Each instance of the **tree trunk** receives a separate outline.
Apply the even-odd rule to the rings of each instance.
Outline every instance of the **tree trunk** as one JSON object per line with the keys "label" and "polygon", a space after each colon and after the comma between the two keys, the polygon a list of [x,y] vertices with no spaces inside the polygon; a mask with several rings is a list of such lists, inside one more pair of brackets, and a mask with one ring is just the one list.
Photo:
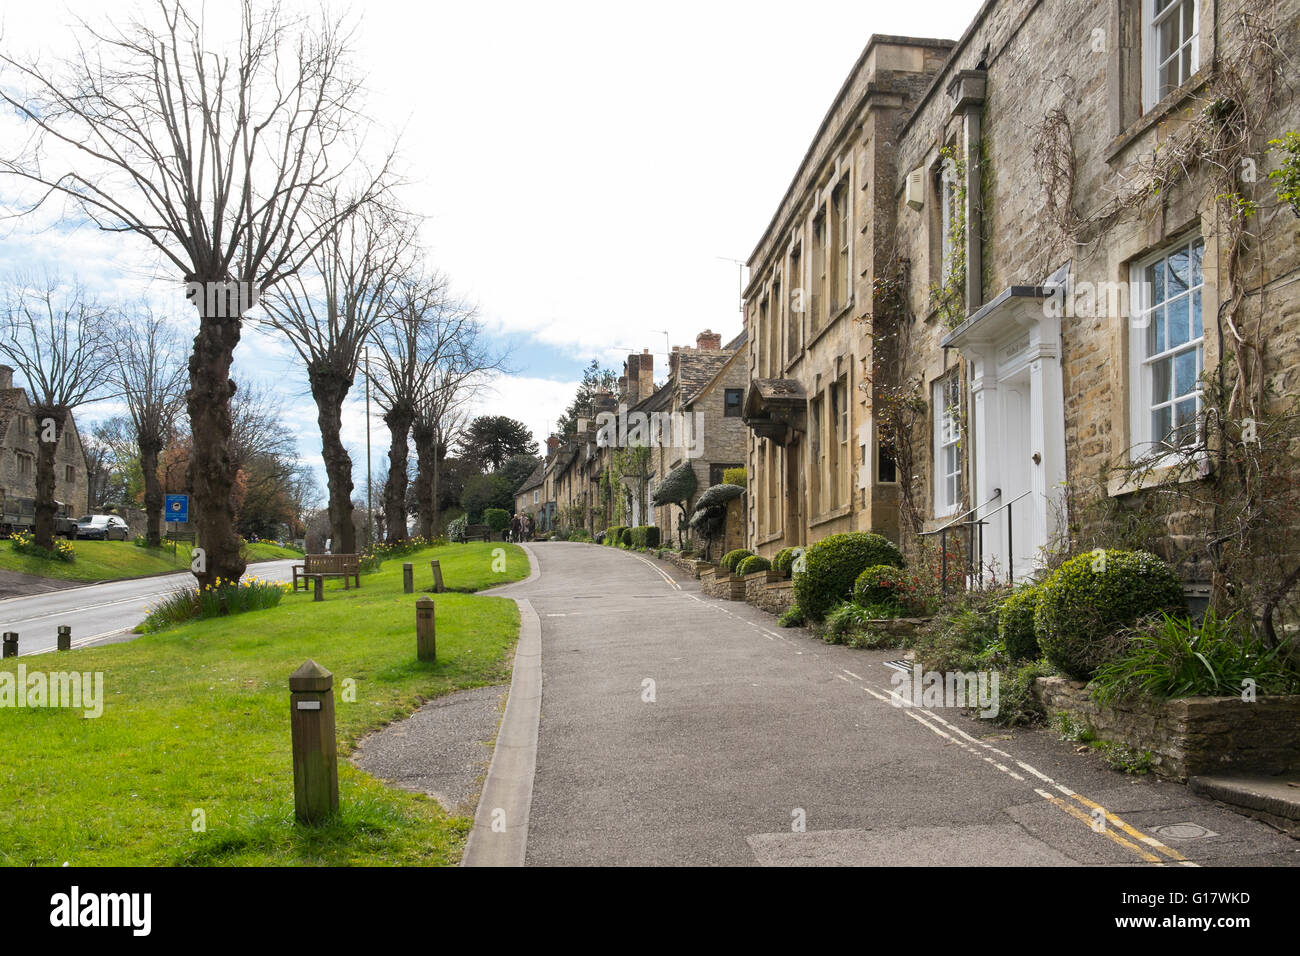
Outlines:
{"label": "tree trunk", "polygon": [[52,551],[54,544],[54,529],[57,506],[55,502],[56,476],[56,456],[58,445],[63,433],[68,413],[67,407],[38,405],[33,408],[38,444],[35,479],[34,540],[37,546]]}
{"label": "tree trunk", "polygon": [[387,527],[387,543],[395,543],[407,539],[407,520],[406,497],[408,478],[408,440],[413,414],[407,409],[398,407],[391,410],[383,416],[390,431],[389,472],[384,492],[385,523]]}
{"label": "tree trunk", "polygon": [[162,448],[162,443],[157,437],[137,434],[137,439],[140,451],[140,461],[144,486],[144,502],[146,513],[146,541],[151,546],[160,546],[163,515],[164,495],[158,475],[159,458]]}
{"label": "tree trunk", "polygon": [[318,409],[318,421],[322,442],[322,456],[326,470],[328,490],[328,514],[334,553],[353,554],[357,549],[356,530],[353,519],[352,493],[354,486],[352,478],[353,462],[341,439],[341,418],[342,406],[351,384],[339,375],[311,375],[311,390]]}
{"label": "tree trunk", "polygon": [[200,587],[214,583],[218,579],[238,581],[246,568],[235,524],[234,490],[237,467],[231,456],[232,423],[230,405],[236,386],[230,375],[233,353],[240,337],[240,318],[201,315],[200,327],[189,362],[190,388],[186,397],[192,437],[192,447],[186,474],[192,500],[197,546],[203,549],[203,563],[193,571]]}
{"label": "tree trunk", "polygon": [[417,417],[412,427],[412,435],[416,450],[417,464],[417,475],[415,485],[417,504],[418,524],[417,533],[427,541],[431,541],[435,535],[434,518],[436,503],[433,499],[434,489],[434,475],[436,471],[436,445],[434,439],[434,430],[431,424]]}

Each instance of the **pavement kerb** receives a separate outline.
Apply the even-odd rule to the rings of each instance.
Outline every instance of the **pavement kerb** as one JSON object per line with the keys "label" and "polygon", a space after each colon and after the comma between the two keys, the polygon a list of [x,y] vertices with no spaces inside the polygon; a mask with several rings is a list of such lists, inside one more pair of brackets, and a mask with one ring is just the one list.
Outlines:
{"label": "pavement kerb", "polygon": [[[515,598],[520,614],[520,629],[508,699],[493,751],[493,755],[461,866],[524,866],[527,846],[528,822],[536,763],[542,688],[540,617],[526,598]],[[533,581],[541,573],[534,553],[527,547],[532,573],[523,583]]]}

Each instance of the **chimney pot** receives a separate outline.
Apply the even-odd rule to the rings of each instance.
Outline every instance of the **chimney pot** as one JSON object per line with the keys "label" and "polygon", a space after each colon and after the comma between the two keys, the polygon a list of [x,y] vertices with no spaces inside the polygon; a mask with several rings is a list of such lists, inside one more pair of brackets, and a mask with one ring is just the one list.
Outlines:
{"label": "chimney pot", "polygon": [[721,350],[721,333],[714,333],[711,329],[707,329],[697,335],[697,348],[701,350]]}

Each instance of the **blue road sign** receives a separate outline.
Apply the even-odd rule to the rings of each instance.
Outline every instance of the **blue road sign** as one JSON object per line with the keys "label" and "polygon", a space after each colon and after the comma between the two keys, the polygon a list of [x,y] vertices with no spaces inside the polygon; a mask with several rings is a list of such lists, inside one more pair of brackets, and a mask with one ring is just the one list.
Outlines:
{"label": "blue road sign", "polygon": [[189,496],[182,494],[167,494],[165,498],[165,520],[171,522],[188,523]]}

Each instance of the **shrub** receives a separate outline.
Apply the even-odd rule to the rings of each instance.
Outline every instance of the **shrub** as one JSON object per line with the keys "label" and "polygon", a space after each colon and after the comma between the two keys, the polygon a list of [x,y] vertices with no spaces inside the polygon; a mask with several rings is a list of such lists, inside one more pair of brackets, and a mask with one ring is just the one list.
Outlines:
{"label": "shrub", "polygon": [[1067,561],[1042,583],[1034,619],[1037,639],[1049,663],[1071,678],[1087,680],[1123,647],[1124,637],[1116,632],[1148,615],[1186,608],[1180,583],[1170,568],[1155,555],[1140,551],[1107,550],[1087,553]]}
{"label": "shrub", "polygon": [[778,619],[778,626],[785,628],[794,627],[800,627],[805,625],[806,621],[802,611],[797,603],[790,605],[782,615]]}
{"label": "shrub", "polygon": [[483,514],[484,522],[493,532],[502,532],[509,526],[510,516],[506,510],[501,508],[486,508]]}
{"label": "shrub", "polygon": [[837,605],[826,615],[820,631],[821,638],[827,643],[845,643],[850,635],[866,628],[872,619],[867,611],[855,603],[846,601]]}
{"label": "shrub", "polygon": [[658,547],[660,542],[660,529],[656,526],[638,526],[630,530],[630,540],[633,547],[654,549]]}
{"label": "shrub", "polygon": [[998,610],[998,623],[999,635],[1007,655],[1013,661],[1039,659],[1040,651],[1034,628],[1034,617],[1038,604],[1040,592],[1038,583],[1019,584],[1003,601]]}
{"label": "shrub", "polygon": [[464,543],[467,539],[468,515],[463,514],[448,523],[446,530],[447,536],[451,541]]}
{"label": "shrub", "polygon": [[618,542],[619,546],[626,548],[631,547],[631,533],[632,529],[629,527],[624,527],[620,529]]}
{"label": "shrub", "polygon": [[861,606],[880,607],[893,610],[890,616],[924,610],[924,603],[918,596],[918,589],[910,574],[904,570],[890,565],[876,565],[864,569],[855,581],[853,589],[853,600]]}
{"label": "shrub", "polygon": [[819,621],[837,604],[849,598],[858,576],[868,567],[880,565],[904,566],[903,557],[897,546],[881,535],[865,532],[851,532],[829,536],[808,548],[805,554],[806,570],[794,576],[794,589],[796,598],[808,620]]}
{"label": "shrub", "polygon": [[776,571],[787,579],[791,576],[792,566],[800,549],[790,547],[779,550],[773,558],[772,563],[772,569]]}
{"label": "shrub", "polygon": [[722,481],[725,484],[735,485],[743,488],[747,486],[747,473],[745,467],[728,468],[723,470]]}
{"label": "shrub", "polygon": [[58,561],[70,563],[75,562],[75,551],[73,546],[70,542],[61,539],[53,541],[54,547],[50,550],[36,545],[33,533],[20,531],[12,533],[10,537],[12,551],[47,561]]}
{"label": "shrub", "polygon": [[551,535],[549,540],[562,541],[570,540],[570,532],[566,529],[561,528],[555,530]]}
{"label": "shrub", "polygon": [[610,526],[605,529],[604,534],[603,543],[610,546],[618,546],[621,534],[626,526]]}
{"label": "shrub", "polygon": [[737,564],[736,573],[741,577],[761,571],[768,571],[771,566],[769,560],[764,557],[756,555],[752,555],[744,558]]}
{"label": "shrub", "polygon": [[919,629],[914,641],[915,658],[926,670],[947,671],[966,671],[982,669],[989,662],[990,652],[998,645],[997,606],[1006,594],[1005,589],[968,592],[956,598],[938,612],[931,621]]}
{"label": "shrub", "polygon": [[737,565],[744,559],[754,555],[750,550],[743,549],[736,549],[725,554],[720,561],[720,565],[726,569],[729,573],[736,573]]}
{"label": "shrub", "polygon": [[1285,657],[1283,644],[1271,647],[1242,623],[1236,614],[1221,619],[1210,609],[1200,623],[1167,614],[1130,632],[1130,640],[1119,655],[1099,668],[1091,685],[1096,699],[1111,702],[1130,696],[1169,698],[1189,696],[1239,696],[1246,680],[1253,680],[1258,694],[1289,694],[1300,690],[1300,671]]}

